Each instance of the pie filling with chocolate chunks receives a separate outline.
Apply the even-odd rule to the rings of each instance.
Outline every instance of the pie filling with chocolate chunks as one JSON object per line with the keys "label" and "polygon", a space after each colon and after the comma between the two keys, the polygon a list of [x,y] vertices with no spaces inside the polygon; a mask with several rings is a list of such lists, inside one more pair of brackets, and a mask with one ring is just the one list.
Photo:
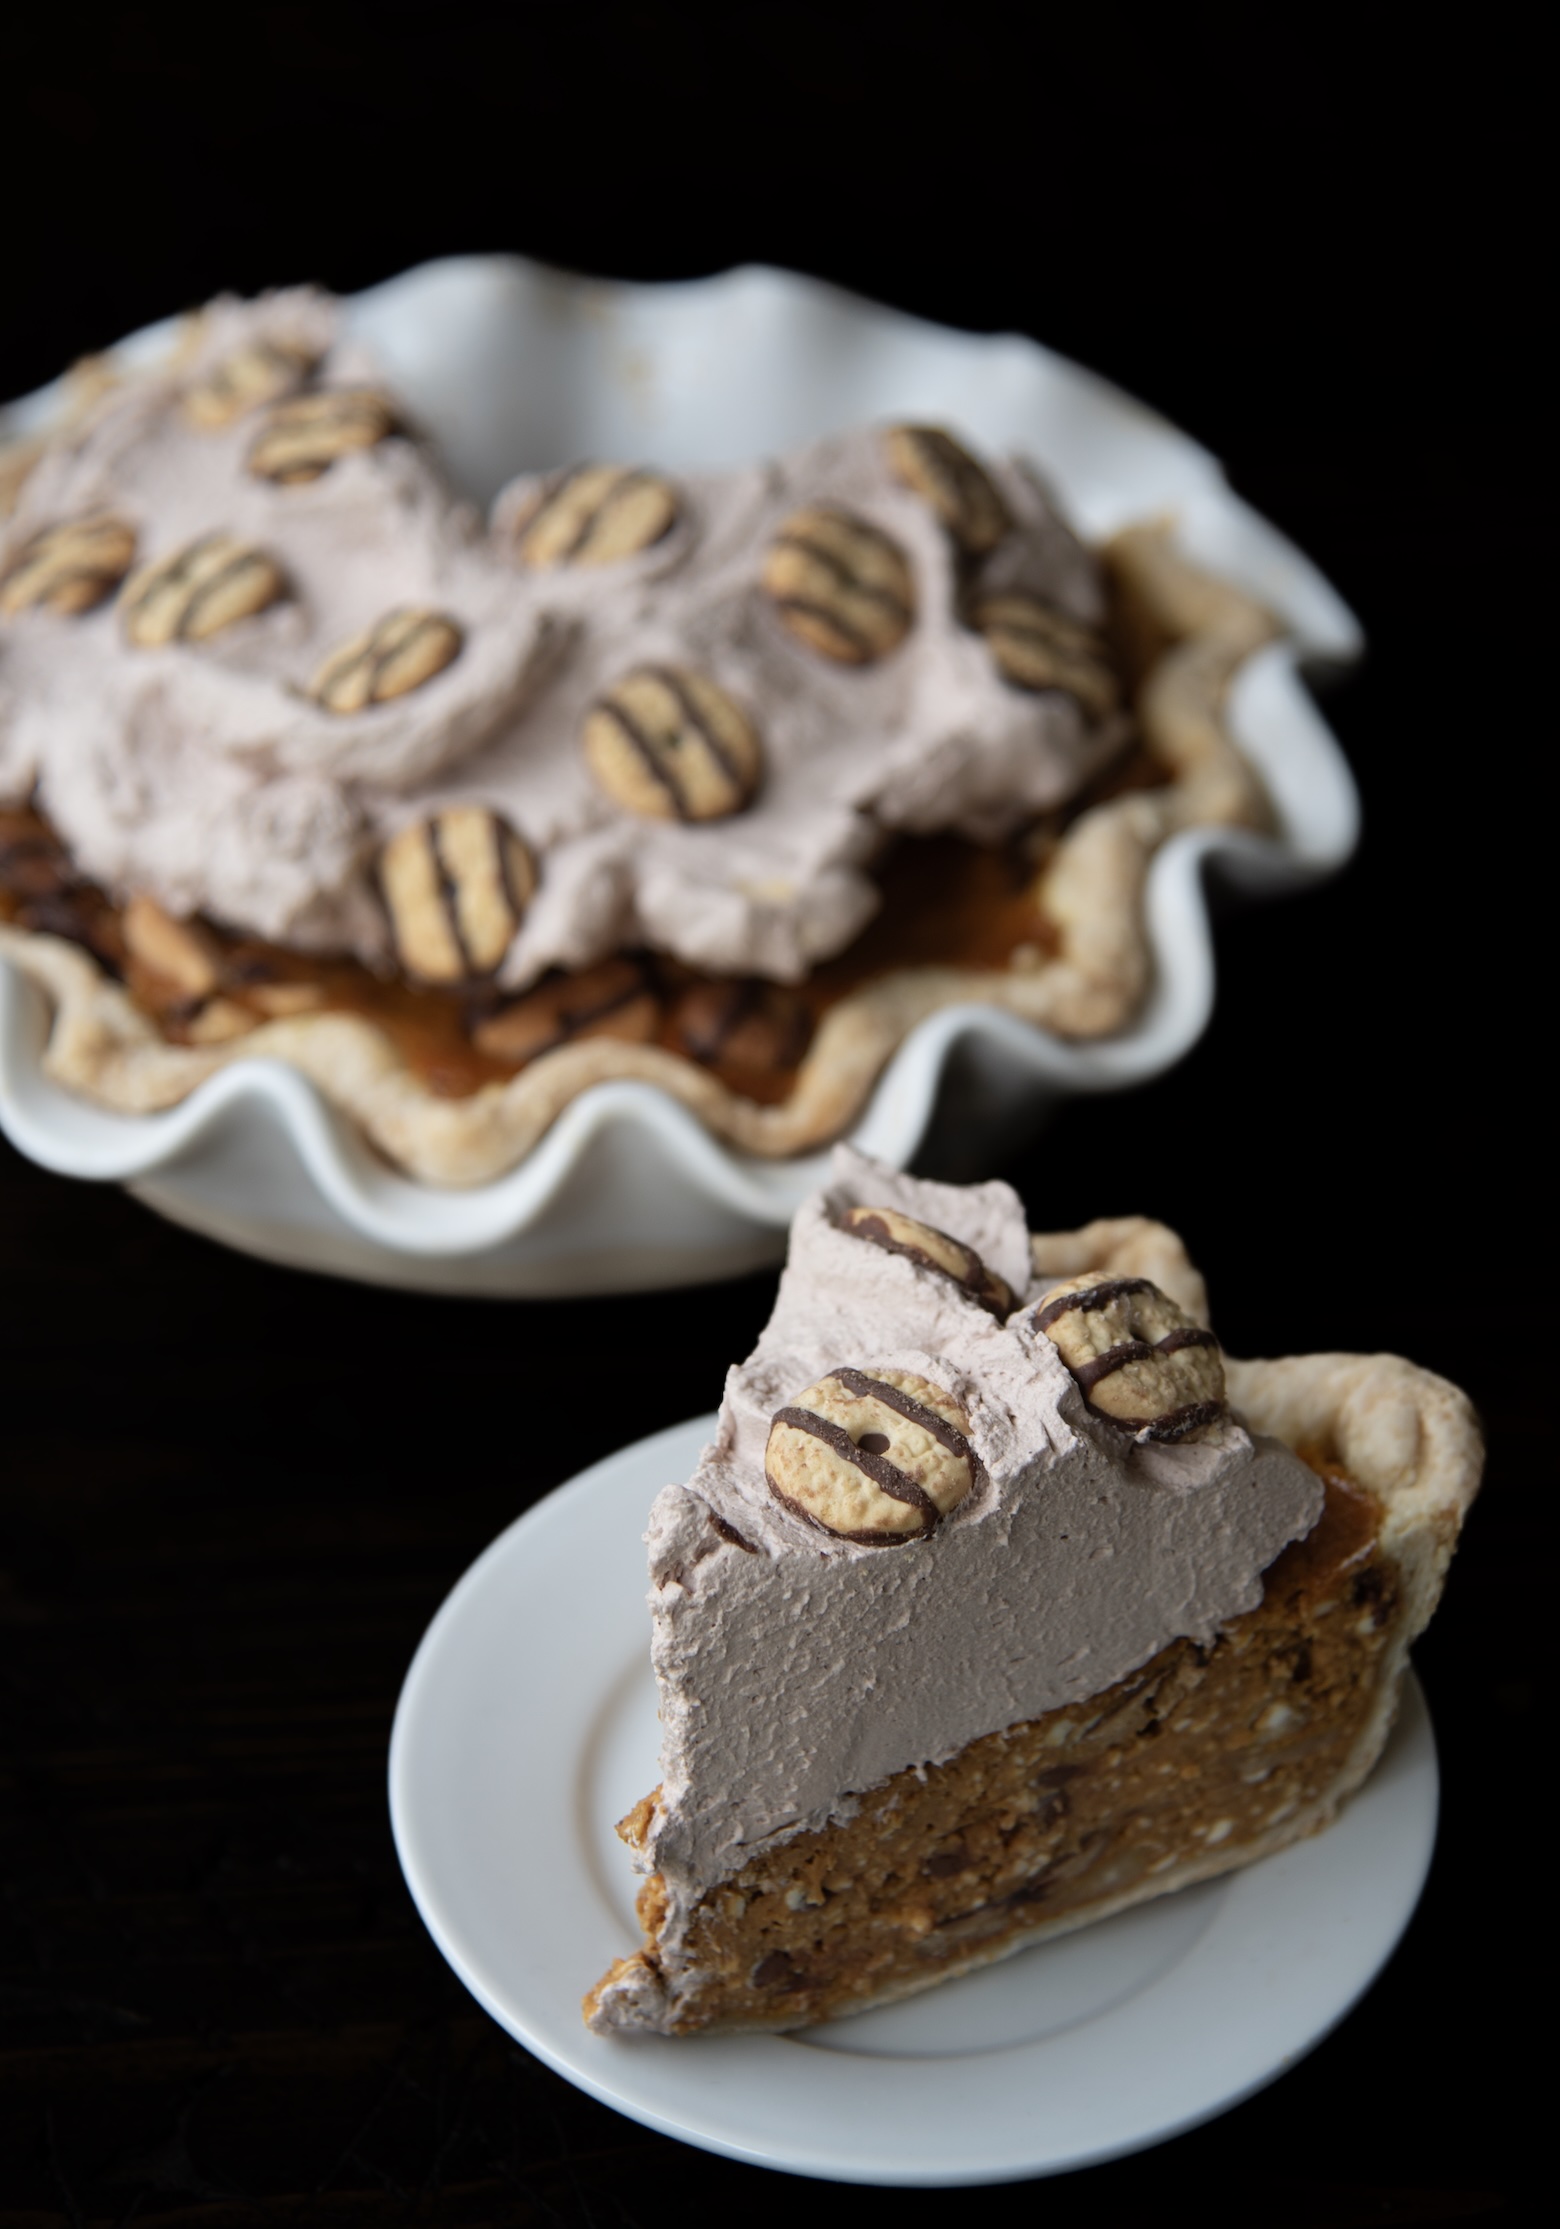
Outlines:
{"label": "pie filling with chocolate chunks", "polygon": [[663,1779],[618,1826],[639,1871],[642,1945],[618,1958],[583,1999],[589,2027],[614,2037],[800,2027],[880,2005],[1141,1901],[1253,1862],[1327,1826],[1376,1763],[1393,1721],[1410,1644],[1433,1612],[1482,1464],[1474,1413],[1455,1386],[1392,1356],[1324,1354],[1242,1364],[1223,1355],[1206,1319],[1206,1291],[1174,1232],[1140,1217],[1032,1236],[1015,1193],[1000,1183],[961,1188],[900,1176],[840,1147],[829,1186],[799,1210],[774,1314],[753,1354],[730,1374],[718,1429],[687,1485],[665,1488],[649,1511],[648,1544]]}
{"label": "pie filling with chocolate chunks", "polygon": [[262,1052],[299,1065],[398,1164],[430,1182],[480,1183],[520,1160],[572,1096],[611,1076],[656,1082],[736,1148],[777,1158],[846,1130],[905,1035],[940,1006],[979,999],[1078,1040],[1128,1027],[1150,983],[1142,889],[1157,846],[1183,827],[1269,825],[1268,801],[1222,719],[1229,682],[1274,623],[1245,597],[1187,564],[1161,525],[1086,550],[1028,462],[982,458],[947,427],[866,427],[750,468],[672,478],[637,462],[593,460],[510,484],[481,526],[448,490],[428,443],[323,294],[301,290],[205,310],[161,368],[97,380],[53,429],[6,453],[0,483],[0,949],[35,977],[55,1007],[50,1074],[123,1112],[173,1105],[228,1060]]}

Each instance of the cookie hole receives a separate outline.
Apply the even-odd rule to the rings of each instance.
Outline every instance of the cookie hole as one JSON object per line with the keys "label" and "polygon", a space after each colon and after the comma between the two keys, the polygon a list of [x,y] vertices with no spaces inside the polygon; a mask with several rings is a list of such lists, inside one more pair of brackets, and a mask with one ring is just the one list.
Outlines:
{"label": "cookie hole", "polygon": [[863,1451],[873,1455],[880,1455],[887,1452],[891,1444],[889,1436],[881,1432],[873,1431],[862,1435],[857,1444]]}

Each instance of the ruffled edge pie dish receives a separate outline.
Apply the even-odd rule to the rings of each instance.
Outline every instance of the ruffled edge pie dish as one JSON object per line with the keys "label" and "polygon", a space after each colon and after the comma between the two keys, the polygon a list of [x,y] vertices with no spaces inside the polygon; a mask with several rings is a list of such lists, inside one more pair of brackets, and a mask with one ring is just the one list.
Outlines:
{"label": "ruffled edge pie dish", "polygon": [[[1344,660],[1359,648],[1354,622],[1309,567],[1233,497],[1205,453],[1105,387],[1027,342],[945,334],[777,273],[739,272],[691,287],[607,288],[498,259],[428,266],[352,303],[351,316],[471,493],[485,499],[512,470],[566,454],[651,454],[671,468],[725,463],[854,418],[949,417],[990,448],[1022,447],[1039,456],[1082,532],[1115,543],[1118,565],[1158,631],[1181,645],[1155,669],[1140,716],[1169,784],[1111,800],[1075,823],[1050,871],[1065,893],[1067,856],[1094,855],[1059,958],[999,973],[907,968],[845,998],[826,1015],[790,1100],[768,1107],[729,1091],[708,1070],[661,1047],[596,1039],[565,1046],[472,1100],[440,1099],[416,1082],[373,1027],[336,1013],[277,1020],[228,1045],[170,1046],[81,951],[54,938],[8,936],[5,945],[56,1011],[51,1035],[14,985],[0,1049],[0,1112],[23,1150],[67,1172],[151,1182],[155,1205],[280,1257],[392,1277],[412,1257],[468,1265],[492,1289],[581,1289],[708,1274],[774,1254],[780,1228],[819,1165],[808,1148],[840,1133],[901,1165],[924,1140],[951,1052],[962,1042],[981,1075],[968,1158],[1045,1094],[1131,1082],[1167,1066],[1198,1033],[1212,997],[1200,864],[1214,858],[1248,888],[1277,888],[1332,869],[1353,845],[1356,806],[1345,768],[1296,679],[1296,659]],[[59,406],[51,393],[9,413],[16,432]],[[1129,1027],[1076,1043],[1052,1033],[1115,1024],[1135,1006]],[[129,359],[168,345],[167,329],[125,345]],[[418,1180],[387,1171],[361,1144],[364,1134]],[[91,1091],[113,1114],[59,1091],[55,1078]],[[523,351],[528,378],[518,396],[510,368]]]}

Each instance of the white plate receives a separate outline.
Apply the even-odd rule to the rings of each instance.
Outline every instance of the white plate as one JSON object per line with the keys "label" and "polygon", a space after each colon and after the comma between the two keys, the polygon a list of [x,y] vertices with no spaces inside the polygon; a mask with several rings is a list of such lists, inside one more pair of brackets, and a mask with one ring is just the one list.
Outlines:
{"label": "white plate", "polygon": [[[1139,1082],[1172,1066],[1198,1037],[1212,1008],[1214,968],[1203,880],[1206,865],[1251,894],[1277,894],[1336,870],[1356,843],[1359,806],[1350,773],[1296,668],[1346,664],[1362,647],[1355,618],[1303,555],[1236,496],[1208,451],[1116,388],[1026,338],[950,332],[786,273],[755,267],[684,285],[619,285],[571,277],[513,257],[469,257],[428,264],[352,299],[349,315],[440,443],[460,483],[484,501],[515,471],[595,454],[690,468],[729,464],[862,421],[903,416],[949,419],[991,450],[1022,449],[1041,460],[1085,533],[1102,536],[1132,518],[1170,512],[1186,550],[1268,602],[1290,630],[1237,677],[1229,716],[1276,803],[1278,836],[1187,830],[1153,859],[1145,900],[1155,988],[1133,1028],[1105,1042],[1070,1044],[989,1008],[960,1007],[929,1018],[901,1046],[852,1135],[861,1149],[899,1168],[928,1153],[952,1176],[979,1177],[1061,1097]],[[607,1084],[575,1101],[523,1163],[498,1180],[467,1192],[433,1190],[389,1169],[298,1073],[259,1059],[236,1062],[164,1114],[115,1116],[59,1089],[40,1069],[47,1018],[41,995],[0,962],[0,1125],[32,1159],[68,1175],[124,1182],[169,1218],[268,1259],[391,1284],[492,1295],[622,1291],[730,1275],[779,1258],[793,1210],[820,1181],[821,1156],[775,1165],[731,1151],[664,1093],[640,1084]],[[53,388],[0,412],[0,438],[47,419]],[[164,325],[121,345],[130,360],[152,359],[172,335]]]}
{"label": "white plate", "polygon": [[1284,2072],[1350,2009],[1391,1953],[1416,1906],[1434,1844],[1438,1782],[1433,1738],[1420,1690],[1410,1677],[1398,1728],[1376,1773],[1329,1832],[1235,1875],[1161,1900],[898,2005],[795,2036],[604,2041],[583,2028],[579,1999],[614,1957],[639,1946],[631,1902],[637,1879],[611,1825],[659,1779],[642,1529],[656,1490],[687,1475],[716,1420],[707,1416],[658,1434],[587,1470],[507,1529],[461,1580],[432,1622],[404,1683],[390,1747],[390,1805],[397,1848],[410,1889],[437,1945],[471,1993],[511,2035],[579,2087],[646,2125],[738,2160],[841,2181],[925,2186],[991,2182],[1064,2170],[1137,2150],[1217,2114]]}

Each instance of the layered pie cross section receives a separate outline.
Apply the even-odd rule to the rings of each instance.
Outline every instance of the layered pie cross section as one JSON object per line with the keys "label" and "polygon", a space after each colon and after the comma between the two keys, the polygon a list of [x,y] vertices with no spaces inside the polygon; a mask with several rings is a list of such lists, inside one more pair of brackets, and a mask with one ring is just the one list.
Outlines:
{"label": "layered pie cross section", "polygon": [[1242,1363],[1224,1356],[1209,1325],[1205,1288],[1173,1232],[1141,1217],[1032,1236],[1008,1186],[952,1187],[898,1176],[839,1148],[831,1185],[800,1211],[774,1315],[752,1356],[732,1370],[716,1436],[687,1485],[667,1487],[649,1512],[649,1603],[662,1732],[661,1779],[618,1828],[641,1872],[642,1948],[615,1961],[584,1999],[587,2023],[605,2036],[800,2027],[885,2003],[1140,1902],[1250,1863],[1326,1827],[1376,1763],[1395,1716],[1410,1643],[1432,1615],[1481,1470],[1480,1438],[1468,1400],[1449,1383],[1394,1357],[1324,1354]]}

